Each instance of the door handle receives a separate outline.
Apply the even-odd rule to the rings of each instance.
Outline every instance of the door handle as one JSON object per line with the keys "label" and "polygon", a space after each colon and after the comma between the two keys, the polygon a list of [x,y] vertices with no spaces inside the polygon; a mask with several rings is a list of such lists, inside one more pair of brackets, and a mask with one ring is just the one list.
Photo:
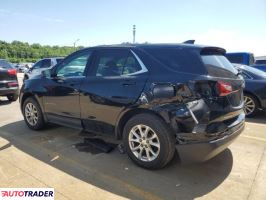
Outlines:
{"label": "door handle", "polygon": [[124,86],[136,85],[136,81],[125,81],[121,84]]}

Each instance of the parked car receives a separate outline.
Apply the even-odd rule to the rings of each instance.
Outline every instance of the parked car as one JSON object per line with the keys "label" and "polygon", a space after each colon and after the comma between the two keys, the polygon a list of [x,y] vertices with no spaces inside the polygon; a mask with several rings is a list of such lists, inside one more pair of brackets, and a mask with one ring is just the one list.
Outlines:
{"label": "parked car", "polygon": [[249,66],[244,65],[234,64],[234,66],[242,71],[242,74],[245,80],[244,98],[245,106],[244,104],[244,109],[246,116],[251,117],[255,116],[258,112],[260,110],[265,110],[266,108],[266,73],[262,71]]}
{"label": "parked car", "polygon": [[17,68],[18,72],[23,73],[25,73],[28,69],[29,71],[29,67],[23,64],[19,64],[16,66],[14,67]]}
{"label": "parked car", "polygon": [[255,60],[254,55],[252,53],[246,52],[236,52],[232,53],[226,53],[226,58],[232,63],[234,63],[246,65],[250,66],[254,64]]}
{"label": "parked car", "polygon": [[35,76],[41,74],[42,71],[50,68],[60,62],[63,58],[61,57],[55,57],[53,58],[45,58],[38,61],[32,66],[29,70],[25,71],[24,75],[24,79],[22,80],[26,80]]}
{"label": "parked car", "polygon": [[260,59],[261,60],[256,60],[254,65],[251,66],[255,68],[263,71],[266,72],[266,60]]}
{"label": "parked car", "polygon": [[16,70],[10,63],[3,59],[0,59],[0,96],[5,96],[7,97],[9,101],[15,101],[18,99],[19,91],[19,87],[17,77],[17,72]]}
{"label": "parked car", "polygon": [[51,69],[43,71],[41,75],[24,82],[20,95],[21,109],[27,126],[34,130],[42,129],[49,122],[59,124],[99,134],[104,134],[123,141],[125,150],[131,159],[141,167],[152,169],[164,167],[173,158],[176,148],[182,161],[187,162],[204,161],[213,157],[225,149],[244,129],[243,95],[244,79],[225,57],[225,50],[217,47],[206,47],[189,44],[157,45],[145,45],[119,46],[104,46],[82,49],[70,55]]}

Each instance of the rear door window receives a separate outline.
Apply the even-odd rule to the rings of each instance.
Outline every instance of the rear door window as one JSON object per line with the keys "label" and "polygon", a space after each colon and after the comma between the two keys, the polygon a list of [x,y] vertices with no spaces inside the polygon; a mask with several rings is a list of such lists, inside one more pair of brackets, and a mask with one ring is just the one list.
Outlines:
{"label": "rear door window", "polygon": [[235,69],[235,67],[222,55],[202,55],[202,60],[205,65],[206,68],[209,75],[211,76],[218,77],[235,78],[237,73],[238,73],[237,69]]}
{"label": "rear door window", "polygon": [[176,72],[180,72],[194,74],[206,74],[206,71],[203,66],[197,53],[192,50],[183,48],[171,47],[148,47],[143,49],[147,50],[145,51],[148,53],[159,62],[163,65],[167,67],[169,69]]}
{"label": "rear door window", "polygon": [[129,50],[125,49],[106,49],[104,50],[98,50],[98,53],[93,67],[94,69],[93,76],[105,77],[112,76],[130,75],[140,71],[142,69],[139,63],[135,57]]}

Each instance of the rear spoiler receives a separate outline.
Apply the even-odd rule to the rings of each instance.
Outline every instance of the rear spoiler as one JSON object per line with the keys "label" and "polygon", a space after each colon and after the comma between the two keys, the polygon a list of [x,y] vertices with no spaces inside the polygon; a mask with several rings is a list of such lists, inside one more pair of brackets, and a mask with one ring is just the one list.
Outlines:
{"label": "rear spoiler", "polygon": [[[202,55],[224,55],[226,54],[226,50],[222,48],[218,47],[206,47],[202,48],[202,49],[200,53]],[[186,40],[188,41],[184,41],[183,44],[194,44],[195,42],[195,40]]]}
{"label": "rear spoiler", "polygon": [[222,48],[218,47],[205,47],[201,49],[200,54],[203,55],[224,55],[226,54],[226,50]]}
{"label": "rear spoiler", "polygon": [[195,40],[188,40],[183,42],[185,44],[194,44],[195,42]]}

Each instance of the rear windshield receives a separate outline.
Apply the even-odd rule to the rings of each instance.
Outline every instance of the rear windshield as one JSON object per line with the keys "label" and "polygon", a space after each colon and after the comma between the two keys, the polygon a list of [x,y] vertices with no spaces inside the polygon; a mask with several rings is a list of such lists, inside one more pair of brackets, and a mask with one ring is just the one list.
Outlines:
{"label": "rear windshield", "polygon": [[14,67],[11,65],[11,64],[4,60],[0,60],[0,68],[9,69]]}
{"label": "rear windshield", "polygon": [[244,55],[226,55],[227,59],[232,63],[236,63],[243,64],[244,63],[243,56]]}
{"label": "rear windshield", "polygon": [[256,60],[255,64],[266,64],[266,60]]}
{"label": "rear windshield", "polygon": [[202,55],[202,60],[205,65],[206,68],[209,75],[211,76],[218,77],[235,78],[235,75],[239,72],[234,67],[227,59],[227,58],[222,55]]}
{"label": "rear windshield", "polygon": [[190,49],[187,49],[175,47],[155,47],[151,48],[147,47],[143,49],[145,49],[147,53],[148,53],[156,59],[156,60],[169,69],[176,72],[181,72],[193,74],[206,74],[206,71],[202,65],[202,64],[197,53]]}

